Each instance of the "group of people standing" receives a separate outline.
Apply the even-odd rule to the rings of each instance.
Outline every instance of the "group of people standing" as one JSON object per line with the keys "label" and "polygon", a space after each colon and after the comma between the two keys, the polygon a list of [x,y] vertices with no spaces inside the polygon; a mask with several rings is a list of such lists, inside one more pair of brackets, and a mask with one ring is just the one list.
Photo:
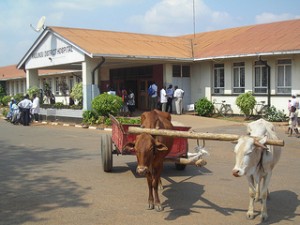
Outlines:
{"label": "group of people standing", "polygon": [[181,115],[183,110],[183,101],[184,91],[181,89],[176,85],[175,84],[174,89],[172,84],[170,84],[167,89],[165,85],[162,87],[159,93],[159,100],[158,97],[158,88],[155,82],[153,82],[150,86],[154,92],[153,93],[153,94],[149,96],[150,100],[150,109],[152,110],[156,108],[157,108],[157,103],[159,103],[159,109],[161,109],[161,111],[166,112],[172,113],[173,111],[172,107],[173,103],[173,99],[175,103],[176,113],[177,115]]}
{"label": "group of people standing", "polygon": [[9,104],[10,110],[7,117],[9,119],[15,124],[20,123],[24,125],[25,126],[29,126],[29,124],[31,120],[38,121],[39,119],[40,105],[40,101],[39,97],[35,94],[33,94],[33,100],[31,101],[28,94],[26,94],[23,99],[18,104],[17,101],[13,98],[11,98],[11,100]]}

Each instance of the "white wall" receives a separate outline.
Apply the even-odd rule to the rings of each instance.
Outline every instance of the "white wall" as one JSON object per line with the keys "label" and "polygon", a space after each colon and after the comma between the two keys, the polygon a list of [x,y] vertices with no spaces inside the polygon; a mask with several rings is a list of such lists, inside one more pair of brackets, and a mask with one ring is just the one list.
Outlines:
{"label": "white wall", "polygon": [[[234,62],[245,62],[245,92],[252,91],[253,84],[254,68],[254,62],[259,59],[256,56],[251,58],[237,59],[227,59],[217,63],[224,63],[225,79],[225,86],[224,95],[215,95],[211,92],[213,85],[213,61],[197,62],[191,67],[191,78],[190,82],[191,86],[191,102],[195,102],[201,98],[206,97],[210,100],[220,102],[226,99],[226,103],[230,104],[235,114],[240,114],[239,108],[236,106],[235,102],[238,95],[232,94],[232,75],[233,71],[232,66]],[[277,70],[277,66],[276,64],[278,59],[292,59],[292,94],[298,94],[300,100],[300,55],[295,56],[287,56],[281,57],[275,56],[263,57],[263,60],[267,60],[268,65],[271,66],[271,105],[273,105],[279,110],[284,110],[284,112],[287,112],[287,103],[291,96],[290,94],[286,95],[276,95]],[[267,105],[267,95],[254,95],[257,101],[258,102],[265,101]]]}

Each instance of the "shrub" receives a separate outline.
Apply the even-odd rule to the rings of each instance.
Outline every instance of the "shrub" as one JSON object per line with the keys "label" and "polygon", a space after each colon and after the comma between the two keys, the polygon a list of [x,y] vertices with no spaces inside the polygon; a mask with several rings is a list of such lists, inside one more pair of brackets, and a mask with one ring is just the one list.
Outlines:
{"label": "shrub", "polygon": [[288,120],[288,119],[283,110],[281,111],[282,110],[278,110],[273,106],[272,106],[268,108],[264,117],[267,120],[271,122],[283,122]]}
{"label": "shrub", "polygon": [[88,124],[95,124],[98,118],[98,116],[96,112],[91,110],[85,110],[83,113],[83,123]]}
{"label": "shrub", "polygon": [[108,93],[103,93],[94,98],[92,102],[92,106],[93,110],[95,110],[99,116],[103,116],[108,117],[110,113],[111,114],[115,116],[119,113],[122,106],[123,105],[122,98],[118,96],[114,95],[106,94]]}
{"label": "shrub", "polygon": [[64,105],[62,102],[58,102],[54,104],[53,103],[53,108],[60,109],[61,109],[65,106]]}
{"label": "shrub", "polygon": [[256,102],[255,98],[250,91],[246,93],[242,94],[238,96],[236,100],[236,104],[240,109],[240,111],[247,117],[245,118],[249,118],[251,113],[253,110],[255,106]]}
{"label": "shrub", "polygon": [[196,102],[195,106],[195,110],[199,116],[211,116],[213,114],[214,106],[212,102],[210,101],[205,97],[205,98],[200,99]]}
{"label": "shrub", "polygon": [[14,98],[17,102],[20,102],[22,99],[23,101],[24,95],[20,93],[19,93],[15,95]]}
{"label": "shrub", "polygon": [[7,117],[7,115],[9,112],[10,111],[6,108],[2,108],[2,115],[5,117]]}
{"label": "shrub", "polygon": [[3,106],[8,106],[8,105],[11,100],[11,96],[5,96],[2,98],[2,102]]}
{"label": "shrub", "polygon": [[2,99],[5,95],[5,89],[3,84],[0,84],[0,101],[1,103]]}

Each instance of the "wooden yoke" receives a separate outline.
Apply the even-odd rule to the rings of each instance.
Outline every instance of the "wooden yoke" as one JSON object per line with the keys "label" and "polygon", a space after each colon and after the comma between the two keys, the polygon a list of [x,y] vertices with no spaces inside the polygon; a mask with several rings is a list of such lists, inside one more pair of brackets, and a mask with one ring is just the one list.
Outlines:
{"label": "wooden yoke", "polygon": [[[136,133],[134,134],[147,133],[153,135],[160,136],[164,136],[177,137],[195,139],[211,140],[222,141],[229,141],[233,142],[237,141],[240,137],[240,135],[228,134],[205,133],[203,133],[184,131],[167,130],[163,129],[154,129],[135,127],[129,127],[128,129],[128,133]],[[268,139],[266,143],[268,145],[284,146],[284,140],[280,140]],[[253,137],[257,139],[259,138],[257,137]]]}

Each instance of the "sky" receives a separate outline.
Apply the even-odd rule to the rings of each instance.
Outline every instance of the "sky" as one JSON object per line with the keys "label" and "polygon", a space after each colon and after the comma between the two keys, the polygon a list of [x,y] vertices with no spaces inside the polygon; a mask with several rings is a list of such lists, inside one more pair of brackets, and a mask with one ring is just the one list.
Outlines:
{"label": "sky", "polygon": [[0,0],[0,66],[7,66],[19,63],[22,58],[32,46],[42,32],[36,32],[31,26],[36,27],[38,22],[42,16],[46,16],[45,26],[55,26],[80,28],[128,32],[161,35],[174,36],[204,32],[229,28],[294,19],[300,19],[300,0],[42,0]]}

